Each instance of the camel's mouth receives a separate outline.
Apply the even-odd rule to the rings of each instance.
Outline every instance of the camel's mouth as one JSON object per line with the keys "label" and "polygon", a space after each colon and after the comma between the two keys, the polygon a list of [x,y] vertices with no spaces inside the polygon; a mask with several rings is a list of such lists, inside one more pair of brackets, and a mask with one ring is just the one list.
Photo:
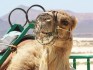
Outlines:
{"label": "camel's mouth", "polygon": [[53,39],[54,38],[53,33],[52,31],[47,28],[43,28],[38,27],[34,28],[37,30],[35,30],[36,34],[36,39],[42,44],[46,44],[50,43]]}

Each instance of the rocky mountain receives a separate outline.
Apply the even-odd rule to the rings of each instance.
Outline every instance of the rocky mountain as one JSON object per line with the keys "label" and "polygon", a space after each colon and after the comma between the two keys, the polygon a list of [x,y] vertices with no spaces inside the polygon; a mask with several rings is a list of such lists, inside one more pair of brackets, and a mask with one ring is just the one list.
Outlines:
{"label": "rocky mountain", "polygon": [[1,37],[7,32],[10,27],[10,26],[7,21],[5,21],[1,19],[0,20],[0,37]]}
{"label": "rocky mountain", "polygon": [[[76,29],[74,31],[74,36],[77,37],[93,37],[93,13],[78,13],[67,10],[65,11],[69,13],[72,15],[76,16],[78,20],[78,23]],[[18,25],[18,23],[23,25],[24,24],[26,20],[25,15],[23,12],[16,11],[12,13],[14,14],[11,15],[11,22],[13,23],[17,23]],[[9,23],[8,25],[9,21],[8,23],[8,17],[9,13],[1,17],[0,18],[0,36],[4,34],[6,30],[7,31],[9,28]],[[33,8],[29,11],[28,16],[29,14],[29,20],[35,19],[37,16],[39,14],[43,11],[39,9],[37,9],[37,10]],[[29,8],[26,6],[20,5],[22,6],[17,6],[21,8],[22,8],[26,10]]]}
{"label": "rocky mountain", "polygon": [[75,35],[81,37],[93,37],[93,13],[75,13],[77,14],[73,14],[78,18],[78,24],[75,31],[74,32]]}

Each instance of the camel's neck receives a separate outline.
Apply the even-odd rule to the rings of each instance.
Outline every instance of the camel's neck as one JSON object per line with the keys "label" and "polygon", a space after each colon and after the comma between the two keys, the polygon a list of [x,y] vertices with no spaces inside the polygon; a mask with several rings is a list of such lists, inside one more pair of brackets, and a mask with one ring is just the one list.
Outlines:
{"label": "camel's neck", "polygon": [[59,52],[55,54],[56,53],[51,52],[53,53],[50,53],[49,58],[49,62],[48,67],[49,65],[49,70],[70,70],[69,67],[69,56],[67,55],[63,52],[64,54],[63,56],[62,53]]}
{"label": "camel's neck", "polygon": [[[54,46],[51,48],[49,48],[49,62],[48,67],[49,65],[49,70],[70,70],[69,61],[69,57],[71,50],[72,47],[71,42],[67,44],[62,47],[58,47]],[[68,45],[69,45],[69,46],[68,47]],[[52,50],[51,51],[51,49],[52,49]]]}
{"label": "camel's neck", "polygon": [[[70,70],[69,61],[69,57],[71,50],[72,47],[71,42],[67,41],[69,42],[66,44],[64,44],[66,42],[64,42],[57,44],[62,46],[48,46],[50,45],[46,46],[44,46],[48,48],[45,48],[43,53],[40,65],[39,70]],[[48,53],[47,51],[48,49]],[[57,43],[58,43],[58,42],[57,41]],[[55,45],[56,45],[56,44],[55,43]],[[63,47],[62,45],[63,44]],[[47,49],[47,50],[46,51],[46,49]],[[43,67],[43,68],[42,69],[42,67]]]}
{"label": "camel's neck", "polygon": [[61,59],[56,59],[53,63],[49,64],[49,70],[70,70],[69,66],[69,62],[68,59],[64,58],[64,59],[59,58]]}

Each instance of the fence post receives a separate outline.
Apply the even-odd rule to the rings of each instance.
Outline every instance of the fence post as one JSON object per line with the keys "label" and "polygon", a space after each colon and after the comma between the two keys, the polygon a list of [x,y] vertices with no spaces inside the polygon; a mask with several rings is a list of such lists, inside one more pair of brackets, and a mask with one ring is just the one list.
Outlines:
{"label": "fence post", "polygon": [[73,66],[76,70],[76,58],[74,58],[73,61]]}
{"label": "fence post", "polygon": [[87,70],[90,70],[90,58],[87,58]]}

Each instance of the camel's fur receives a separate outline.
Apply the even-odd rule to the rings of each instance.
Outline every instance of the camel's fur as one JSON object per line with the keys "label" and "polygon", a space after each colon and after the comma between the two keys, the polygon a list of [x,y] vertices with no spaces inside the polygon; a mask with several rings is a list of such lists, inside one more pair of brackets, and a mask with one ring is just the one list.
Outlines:
{"label": "camel's fur", "polygon": [[[42,45],[38,42],[36,41],[38,40],[26,40],[22,42],[18,45],[19,47],[16,54],[12,59],[10,64],[7,69],[8,70],[70,70],[69,60],[69,56],[71,52],[72,46],[72,36],[70,36],[71,38],[66,40],[62,40],[61,37],[62,35],[62,38],[67,38],[69,37],[69,33],[67,33],[67,31],[60,29],[58,30],[58,34],[61,36],[58,38],[59,37],[55,38],[55,41],[53,45],[49,44],[48,44],[44,46]],[[61,20],[67,20],[69,24],[68,26],[61,26],[63,27],[68,30],[70,28],[71,30],[70,35],[72,34],[72,30],[75,28],[77,21],[76,23],[76,18],[69,15],[63,11],[58,11],[57,17],[58,17],[57,19],[59,24],[58,24],[60,27],[62,23]],[[48,13],[52,15],[51,12],[48,12]],[[47,50],[48,48],[48,52]]]}

